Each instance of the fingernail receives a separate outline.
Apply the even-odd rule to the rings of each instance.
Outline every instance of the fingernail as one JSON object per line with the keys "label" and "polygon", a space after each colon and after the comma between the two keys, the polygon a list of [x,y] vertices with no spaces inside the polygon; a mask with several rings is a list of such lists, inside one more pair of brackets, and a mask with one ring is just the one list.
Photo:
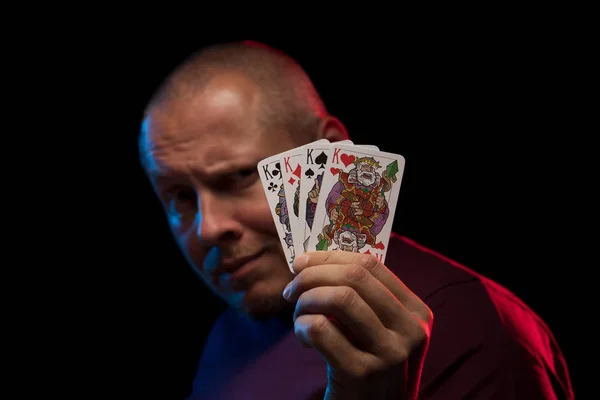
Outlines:
{"label": "fingernail", "polygon": [[300,254],[302,255],[298,256],[294,259],[293,268],[295,273],[297,273],[306,267],[307,263],[308,265],[309,256],[305,254]]}
{"label": "fingernail", "polygon": [[292,282],[290,282],[285,288],[283,292],[283,297],[287,299],[288,299],[289,296],[291,291],[291,286]]}

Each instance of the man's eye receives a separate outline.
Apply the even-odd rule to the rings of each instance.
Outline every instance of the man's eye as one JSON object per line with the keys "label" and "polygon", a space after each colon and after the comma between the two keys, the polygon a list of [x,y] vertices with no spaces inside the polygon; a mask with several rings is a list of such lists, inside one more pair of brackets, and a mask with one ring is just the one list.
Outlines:
{"label": "man's eye", "polygon": [[253,175],[257,172],[255,168],[247,168],[249,169],[244,169],[237,171],[236,175],[240,178],[247,178]]}
{"label": "man's eye", "polygon": [[229,179],[231,184],[239,186],[243,186],[247,184],[251,183],[258,174],[256,168],[248,168],[246,169],[241,169],[230,175]]}
{"label": "man's eye", "polygon": [[188,189],[184,189],[186,190],[181,190],[177,193],[177,197],[181,202],[190,203],[196,203],[196,192],[193,192],[195,191]]}
{"label": "man's eye", "polygon": [[181,204],[186,204],[191,203],[195,204],[196,200],[196,194],[194,190],[187,188],[175,188],[169,191],[169,200],[176,203]]}

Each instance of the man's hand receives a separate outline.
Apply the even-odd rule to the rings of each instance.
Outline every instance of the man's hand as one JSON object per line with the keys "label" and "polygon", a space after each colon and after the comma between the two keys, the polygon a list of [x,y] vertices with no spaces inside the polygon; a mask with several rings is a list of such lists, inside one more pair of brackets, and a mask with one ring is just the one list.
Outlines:
{"label": "man's hand", "polygon": [[328,384],[325,399],[366,399],[370,400],[389,399],[417,399],[422,367],[428,347],[433,320],[431,310],[390,271],[373,256],[343,251],[318,251],[305,253],[295,259],[293,267],[297,275],[284,291],[284,297],[291,302],[297,302],[294,315],[295,333],[299,340],[320,352],[328,365]]}

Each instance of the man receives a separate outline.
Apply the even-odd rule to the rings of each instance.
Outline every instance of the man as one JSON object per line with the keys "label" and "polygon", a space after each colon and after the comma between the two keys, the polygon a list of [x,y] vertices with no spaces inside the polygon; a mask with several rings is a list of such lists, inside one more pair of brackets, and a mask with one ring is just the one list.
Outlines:
{"label": "man", "polygon": [[[549,329],[531,310],[503,287],[403,237],[392,236],[385,266],[373,258],[351,251],[324,251],[305,254],[294,261],[295,275],[289,271],[257,172],[256,163],[266,157],[324,137],[332,142],[349,138],[342,123],[328,114],[313,85],[300,66],[284,54],[255,42],[220,44],[196,53],[170,75],[150,102],[142,124],[140,143],[142,163],[165,210],[172,232],[187,260],[205,283],[231,306],[213,325],[200,360],[190,399],[417,399],[573,399],[566,363]],[[380,204],[373,212],[382,212],[386,205]],[[368,171],[368,162],[359,168]]]}

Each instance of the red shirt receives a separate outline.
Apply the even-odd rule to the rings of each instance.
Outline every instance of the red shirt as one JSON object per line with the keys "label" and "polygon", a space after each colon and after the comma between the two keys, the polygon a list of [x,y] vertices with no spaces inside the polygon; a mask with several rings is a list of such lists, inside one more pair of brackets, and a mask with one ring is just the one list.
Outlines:
{"label": "red shirt", "polygon": [[[425,248],[406,238],[393,235],[390,240],[386,264],[400,279],[432,309],[434,318],[430,347],[424,365],[419,399],[509,399],[546,400],[574,398],[567,366],[560,349],[548,327],[537,315],[513,294],[496,283]],[[321,398],[327,381],[325,364],[318,353],[299,344],[290,325],[277,320],[265,322],[250,322],[229,309],[219,318],[208,337],[189,399],[296,399]]]}

